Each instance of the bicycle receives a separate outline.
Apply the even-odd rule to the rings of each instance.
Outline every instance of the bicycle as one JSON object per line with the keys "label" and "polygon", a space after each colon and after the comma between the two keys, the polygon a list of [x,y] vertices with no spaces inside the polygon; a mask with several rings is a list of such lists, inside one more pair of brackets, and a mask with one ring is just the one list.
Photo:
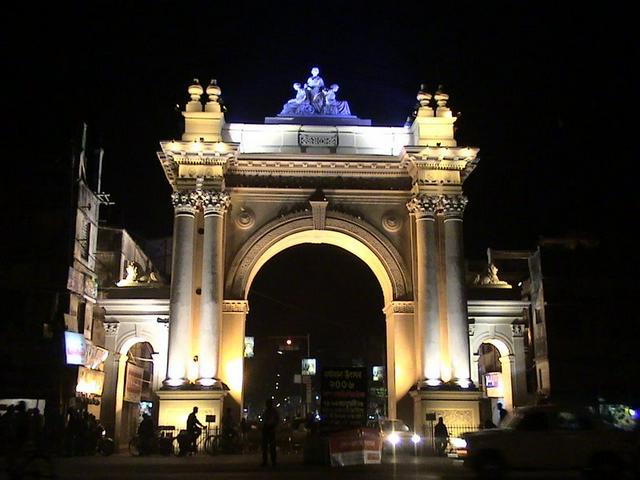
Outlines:
{"label": "bicycle", "polygon": [[243,441],[239,434],[235,433],[231,435],[225,435],[218,433],[211,433],[205,438],[204,447],[205,452],[210,455],[216,455],[221,453],[230,454],[243,453],[244,449]]}
{"label": "bicycle", "polygon": [[[162,435],[160,436],[154,436],[148,446],[148,450],[145,454],[151,454],[158,453],[164,456],[169,456],[175,453],[174,437]],[[135,456],[141,456],[141,450],[140,437],[136,434],[130,441],[128,446],[130,455]]]}

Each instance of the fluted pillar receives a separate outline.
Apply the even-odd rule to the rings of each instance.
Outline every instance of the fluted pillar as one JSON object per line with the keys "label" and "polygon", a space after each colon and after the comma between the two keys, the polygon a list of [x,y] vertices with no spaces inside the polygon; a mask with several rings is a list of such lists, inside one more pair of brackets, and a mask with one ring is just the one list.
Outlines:
{"label": "fluted pillar", "polygon": [[195,217],[196,209],[196,199],[193,192],[176,192],[171,195],[175,211],[173,246],[171,291],[168,360],[167,365],[167,377],[164,382],[167,386],[177,386],[186,382],[187,368],[190,359],[192,330],[191,323],[191,301],[192,295]]}
{"label": "fluted pillar", "polygon": [[421,365],[422,373],[428,385],[434,386],[441,383],[440,329],[436,235],[436,210],[438,206],[438,196],[419,195],[408,202],[407,207],[416,219],[416,243],[417,311],[420,327],[420,336],[422,340],[422,354]]}
{"label": "fluted pillar", "polygon": [[443,208],[444,220],[445,254],[448,336],[453,378],[461,387],[469,387],[470,381],[468,326],[467,302],[464,282],[465,278],[463,240],[463,213],[468,199],[461,195],[443,195],[441,200]]}
{"label": "fluted pillar", "polygon": [[218,377],[218,367],[220,347],[223,300],[224,252],[223,248],[224,216],[229,204],[229,195],[224,192],[209,191],[201,194],[204,213],[204,234],[202,276],[200,320],[200,333],[198,343],[199,365],[199,376],[198,383],[205,386],[212,386]]}

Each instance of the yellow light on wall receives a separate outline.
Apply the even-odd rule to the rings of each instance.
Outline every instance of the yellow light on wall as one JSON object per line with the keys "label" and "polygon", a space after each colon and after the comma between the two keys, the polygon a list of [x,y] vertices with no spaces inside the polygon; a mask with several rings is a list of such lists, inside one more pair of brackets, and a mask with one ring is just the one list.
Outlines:
{"label": "yellow light on wall", "polygon": [[225,372],[225,378],[228,386],[233,394],[237,395],[242,390],[243,376],[243,358],[241,357],[236,359],[226,362],[224,370]]}

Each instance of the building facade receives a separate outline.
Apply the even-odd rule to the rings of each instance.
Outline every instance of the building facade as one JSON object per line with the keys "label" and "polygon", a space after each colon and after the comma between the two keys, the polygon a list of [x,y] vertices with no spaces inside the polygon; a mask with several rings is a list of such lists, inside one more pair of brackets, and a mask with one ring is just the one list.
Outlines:
{"label": "building facade", "polygon": [[[127,343],[126,335],[119,333],[120,313],[138,318],[137,340],[151,341],[163,379],[155,378],[160,402],[158,424],[181,425],[194,404],[204,414],[220,417],[223,399],[242,406],[244,325],[249,307],[247,294],[258,271],[273,256],[290,247],[305,243],[330,244],[347,250],[367,264],[379,281],[385,302],[388,403],[389,416],[409,415],[417,429],[425,427],[428,414],[442,411],[450,422],[472,426],[480,424],[480,393],[472,366],[463,245],[463,215],[467,200],[461,188],[477,162],[478,148],[457,145],[454,135],[455,120],[444,92],[419,91],[417,112],[411,124],[403,127],[376,127],[344,110],[333,112],[335,97],[329,91],[311,89],[287,103],[279,116],[265,118],[265,124],[227,124],[218,100],[221,90],[214,82],[207,87],[205,104],[201,103],[205,90],[196,82],[188,88],[191,99],[184,110],[185,128],[182,139],[162,141],[158,157],[173,190],[172,199],[175,208],[171,292],[169,300],[129,299],[128,307],[105,306],[107,323],[116,332],[113,346],[121,355]],[[517,304],[499,320],[507,325],[523,315]],[[515,359],[517,346],[505,356]]]}

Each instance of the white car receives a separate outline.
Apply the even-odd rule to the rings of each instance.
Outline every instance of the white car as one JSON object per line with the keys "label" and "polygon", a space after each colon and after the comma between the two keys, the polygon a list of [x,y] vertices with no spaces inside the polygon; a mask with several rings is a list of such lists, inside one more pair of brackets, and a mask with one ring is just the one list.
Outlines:
{"label": "white car", "polygon": [[585,409],[563,408],[559,406],[546,405],[519,408],[503,428],[486,430],[464,434],[463,438],[466,443],[465,465],[473,469],[481,476],[488,478],[497,478],[507,470],[580,470],[596,478],[609,479],[623,479],[625,472],[637,472],[638,438],[636,434],[618,429],[596,418]]}
{"label": "white car", "polygon": [[398,419],[385,419],[380,421],[374,426],[380,433],[383,443],[382,447],[383,453],[404,452],[417,453],[424,440],[416,433],[409,428],[406,423]]}

